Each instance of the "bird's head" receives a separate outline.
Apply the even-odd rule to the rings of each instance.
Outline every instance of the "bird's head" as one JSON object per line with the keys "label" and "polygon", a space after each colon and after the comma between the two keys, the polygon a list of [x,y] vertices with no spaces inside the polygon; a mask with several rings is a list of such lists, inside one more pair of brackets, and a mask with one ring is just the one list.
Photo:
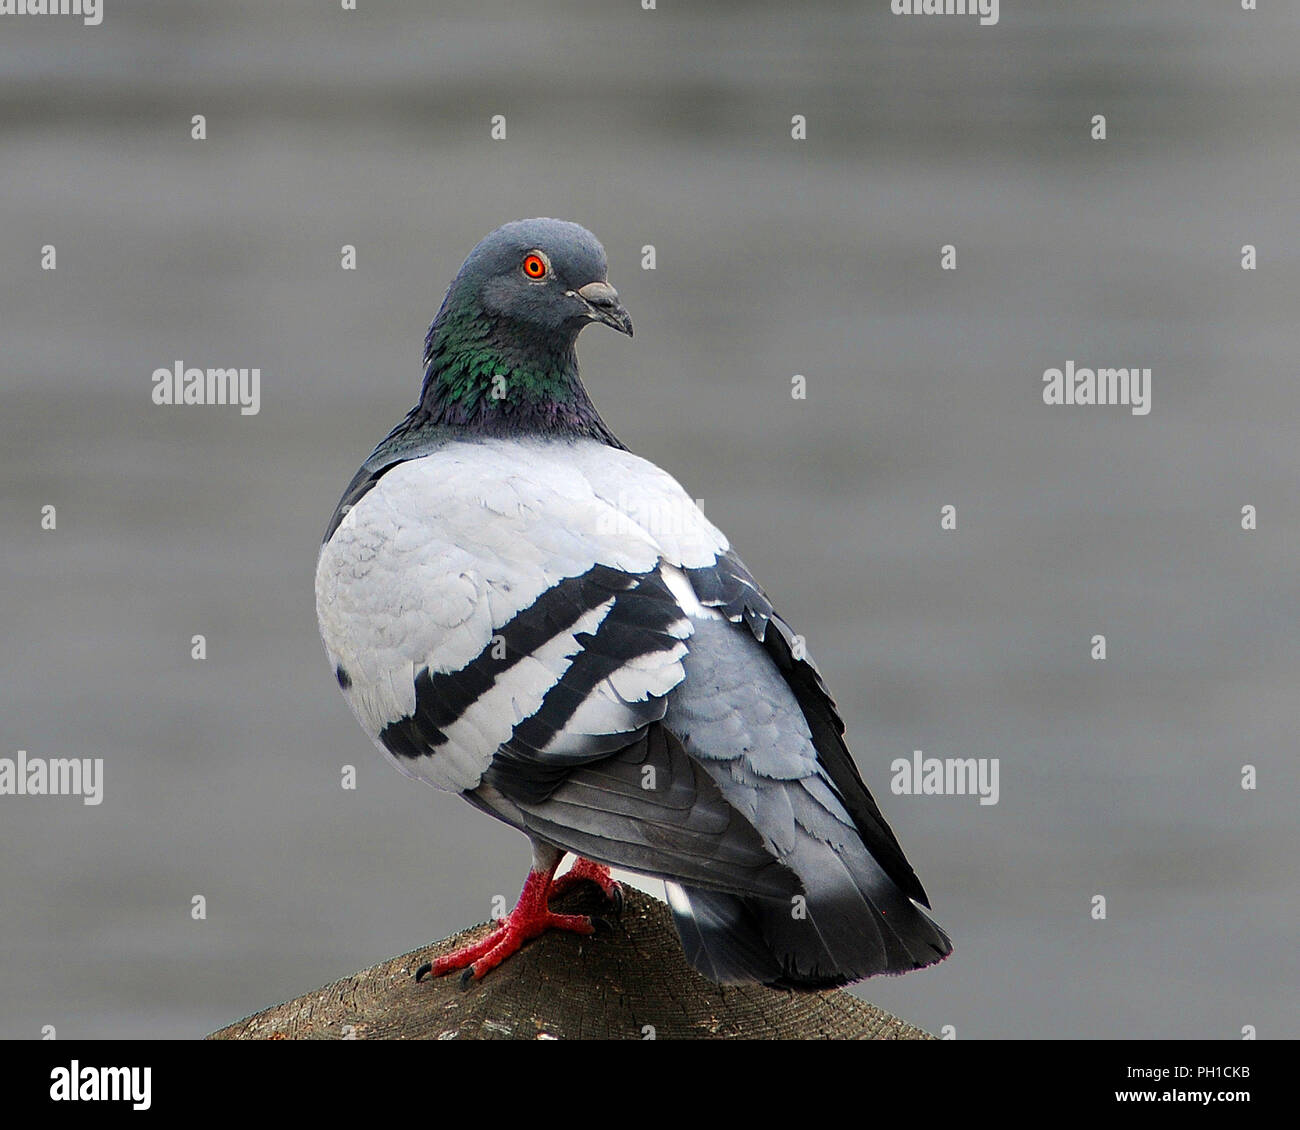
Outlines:
{"label": "bird's head", "polygon": [[575,223],[546,218],[538,218],[507,223],[484,238],[466,258],[448,294],[449,303],[478,305],[487,315],[513,325],[525,334],[573,339],[586,324],[597,321],[632,336],[632,322],[616,291],[608,282],[605,251],[593,234]]}
{"label": "bird's head", "polygon": [[575,341],[585,325],[597,321],[632,336],[632,321],[606,277],[606,256],[596,237],[579,225],[553,219],[529,219],[506,224],[483,239],[469,254],[452,283],[425,340],[425,375],[420,401],[411,415],[415,421],[502,434],[543,433],[589,436],[617,446],[618,442],[601,420],[579,377]]}

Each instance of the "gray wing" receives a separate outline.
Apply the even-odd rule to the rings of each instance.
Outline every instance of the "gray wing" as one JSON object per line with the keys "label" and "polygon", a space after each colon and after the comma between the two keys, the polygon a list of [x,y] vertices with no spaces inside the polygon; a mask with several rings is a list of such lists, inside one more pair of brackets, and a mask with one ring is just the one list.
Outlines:
{"label": "gray wing", "polygon": [[[932,964],[952,951],[947,935],[917,905],[925,893],[848,756],[837,728],[814,713],[833,706],[801,698],[789,673],[809,661],[796,657],[788,627],[770,614],[761,639],[746,625],[719,621],[696,622],[683,683],[671,698],[664,724],[683,737],[684,749],[706,769],[726,799],[759,832],[768,848],[799,880],[801,900],[747,896],[704,882],[670,883],[669,900],[688,957],[699,971],[719,982],[758,982],[800,988],[818,988],[842,984],[880,973],[898,973]],[[787,668],[769,653],[774,645]]]}
{"label": "gray wing", "polygon": [[794,875],[777,861],[753,826],[727,801],[714,779],[684,750],[679,739],[660,723],[653,723],[638,740],[615,753],[583,765],[568,768],[548,791],[537,790],[527,774],[518,774],[512,761],[491,767],[482,785],[466,799],[533,836],[592,860],[669,880],[703,883],[720,890],[788,899],[800,890]]}

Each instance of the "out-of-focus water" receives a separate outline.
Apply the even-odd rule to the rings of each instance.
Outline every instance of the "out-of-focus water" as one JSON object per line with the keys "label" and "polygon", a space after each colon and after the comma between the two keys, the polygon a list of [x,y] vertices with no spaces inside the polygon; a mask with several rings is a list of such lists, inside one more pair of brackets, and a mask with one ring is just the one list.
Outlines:
{"label": "out-of-focus water", "polygon": [[[94,29],[63,18],[0,17],[0,382],[0,756],[104,758],[105,801],[0,796],[0,1036],[193,1036],[488,916],[492,894],[514,898],[528,860],[525,840],[456,799],[404,780],[372,751],[337,693],[316,634],[311,580],[320,533],[352,471],[416,397],[423,332],[464,253],[499,222],[540,213],[577,220],[598,233],[638,331],[634,342],[593,328],[580,341],[585,381],[614,431],[699,496],[808,643],[839,698],[860,765],[923,880],[957,951],[943,966],[858,990],[910,1020],[964,1037],[1201,1036],[1298,1036],[1296,702],[1300,660],[1296,195],[1300,166],[1296,14],[1205,2],[1003,4],[999,23],[889,16],[887,3],[659,6],[364,3],[356,14],[308,3],[121,3]],[[1152,412],[1044,406],[1040,374],[1065,362],[1153,368]],[[150,373],[176,363],[261,368],[261,411],[153,405]],[[918,749],[933,757],[999,757],[1001,799],[891,796],[889,763]],[[1092,114],[1108,116],[1108,141],[1089,139]],[[1239,269],[1244,243],[1258,246],[1259,270]],[[341,245],[357,246],[358,271],[340,270]],[[791,115],[807,115],[807,141],[790,139]],[[942,505],[957,506],[958,530],[940,531]],[[208,140],[190,140],[192,114],[206,115]],[[1259,529],[1239,528],[1244,504],[1258,507]],[[492,115],[506,115],[507,140],[489,139]],[[938,269],[946,243],[957,246],[957,271]],[[1242,765],[1257,766],[1259,789],[1240,788]],[[43,245],[57,246],[57,270],[39,269]],[[357,790],[339,787],[344,764],[357,765]]]}

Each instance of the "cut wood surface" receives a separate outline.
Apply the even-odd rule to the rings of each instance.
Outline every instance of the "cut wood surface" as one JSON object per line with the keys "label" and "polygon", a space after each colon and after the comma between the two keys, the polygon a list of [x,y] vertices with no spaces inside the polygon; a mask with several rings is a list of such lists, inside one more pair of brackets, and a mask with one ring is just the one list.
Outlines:
{"label": "cut wood surface", "polygon": [[[686,962],[666,905],[626,886],[626,906],[611,932],[588,937],[552,931],[531,942],[481,981],[462,989],[458,973],[417,983],[413,973],[423,963],[483,935],[485,925],[386,961],[303,996],[252,1015],[212,1034],[209,1039],[878,1039],[934,1039],[929,1034],[845,992],[798,993],[755,986],[719,986],[701,977]],[[555,900],[556,909],[610,916],[598,893],[583,890]]]}

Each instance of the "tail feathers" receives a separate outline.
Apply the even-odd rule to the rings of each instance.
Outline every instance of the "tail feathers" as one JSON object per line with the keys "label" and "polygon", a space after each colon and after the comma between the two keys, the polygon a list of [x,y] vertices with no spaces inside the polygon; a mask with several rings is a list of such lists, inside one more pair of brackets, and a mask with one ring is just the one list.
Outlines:
{"label": "tail feathers", "polygon": [[684,888],[674,883],[665,883],[668,900],[687,960],[703,976],[719,984],[777,983],[782,977],[781,966],[763,939],[760,921],[752,906],[757,900],[695,888]]}
{"label": "tail feathers", "polygon": [[805,880],[806,896],[800,901],[743,896],[668,883],[669,902],[687,958],[702,975],[723,984],[758,983],[787,988],[816,989],[843,985],[877,974],[896,974],[931,965],[946,957],[953,949],[947,936],[918,906],[881,873],[869,892],[843,881],[848,872],[841,872],[834,884],[821,879]]}

